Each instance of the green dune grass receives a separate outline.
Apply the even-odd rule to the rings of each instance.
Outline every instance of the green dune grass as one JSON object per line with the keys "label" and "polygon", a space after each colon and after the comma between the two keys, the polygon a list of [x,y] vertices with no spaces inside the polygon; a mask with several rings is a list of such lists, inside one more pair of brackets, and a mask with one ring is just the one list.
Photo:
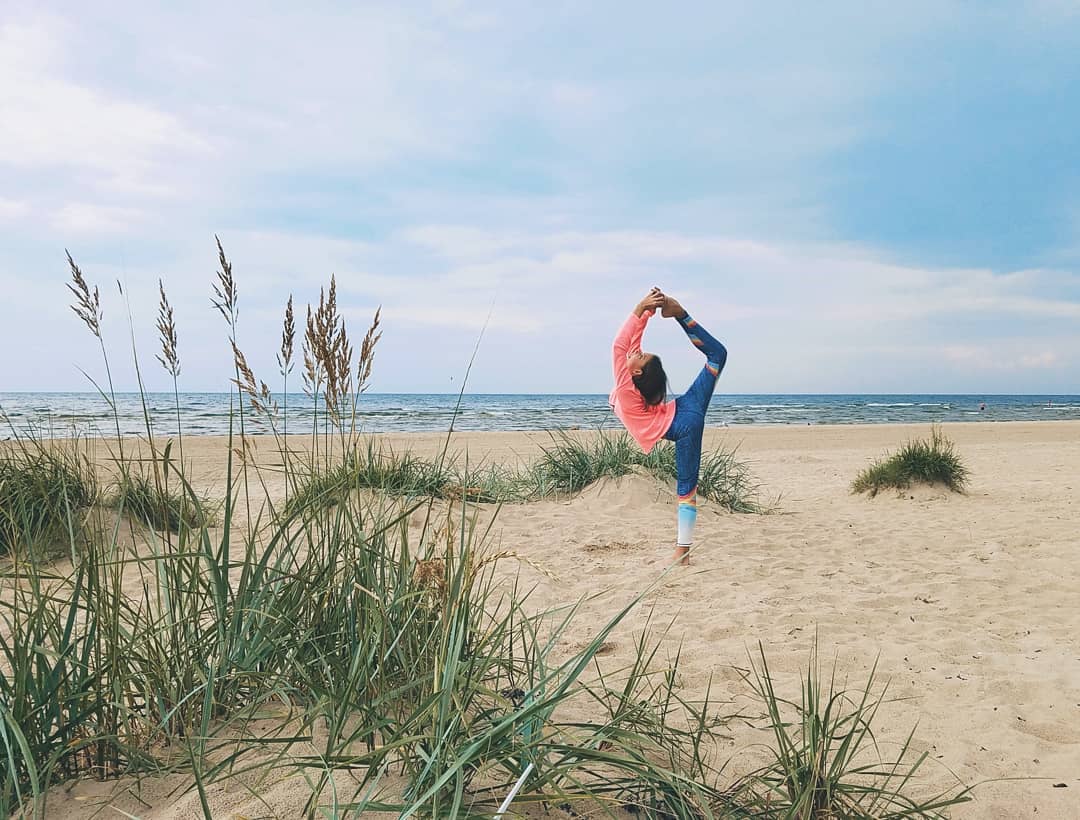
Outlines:
{"label": "green dune grass", "polygon": [[914,483],[941,484],[956,492],[963,492],[970,473],[956,452],[953,442],[944,436],[939,427],[933,427],[929,439],[914,439],[904,444],[896,453],[879,460],[861,472],[852,483],[852,491],[857,493],[868,492],[872,497],[884,489],[906,489]]}

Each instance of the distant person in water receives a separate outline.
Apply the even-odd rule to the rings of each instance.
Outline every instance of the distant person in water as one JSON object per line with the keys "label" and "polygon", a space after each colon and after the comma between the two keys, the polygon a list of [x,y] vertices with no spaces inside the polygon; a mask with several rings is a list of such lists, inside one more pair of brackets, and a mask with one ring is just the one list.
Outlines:
{"label": "distant person in water", "polygon": [[[609,400],[614,412],[647,454],[661,438],[675,442],[678,502],[677,534],[674,558],[684,565],[688,564],[697,514],[696,501],[705,417],[718,378],[727,360],[727,349],[703,329],[676,300],[654,287],[637,305],[619,330],[613,344],[613,368],[615,385]],[[646,324],[659,308],[663,317],[676,319],[692,343],[706,358],[706,365],[685,394],[672,401],[666,401],[668,381],[659,356],[641,351],[641,341]]]}

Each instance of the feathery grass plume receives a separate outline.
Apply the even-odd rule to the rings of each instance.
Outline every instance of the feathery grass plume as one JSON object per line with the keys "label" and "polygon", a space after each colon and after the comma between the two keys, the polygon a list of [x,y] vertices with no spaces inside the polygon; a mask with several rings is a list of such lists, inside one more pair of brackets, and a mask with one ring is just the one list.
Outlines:
{"label": "feathery grass plume", "polygon": [[381,305],[375,312],[372,323],[364,337],[361,346],[358,363],[356,389],[357,394],[364,392],[367,388],[373,365],[375,348],[382,335],[380,325]]}
{"label": "feathery grass plume", "polygon": [[333,371],[335,380],[332,403],[336,406],[339,418],[343,415],[346,404],[353,392],[352,362],[353,352],[343,319],[339,324],[333,342],[334,367]]}
{"label": "feathery grass plume", "polygon": [[282,402],[283,406],[282,421],[282,431],[283,437],[280,442],[285,472],[285,503],[288,503],[292,481],[291,479],[290,456],[288,445],[289,408],[288,377],[292,371],[294,364],[293,360],[295,333],[295,323],[293,303],[293,297],[290,293],[287,303],[284,317],[280,349],[277,354],[277,361],[282,379]]}
{"label": "feathery grass plume", "polygon": [[260,380],[260,390],[259,392],[260,400],[266,412],[274,416],[278,414],[279,409],[277,401],[273,397],[271,390],[265,381]]}
{"label": "feathery grass plume", "polygon": [[[229,340],[234,356],[234,381],[237,387],[239,400],[237,411],[240,448],[232,446],[233,428],[231,421],[229,428],[230,454],[238,451],[241,455],[243,490],[243,499],[248,515],[248,526],[253,527],[248,466],[248,447],[247,426],[244,405],[245,386],[250,388],[247,393],[253,404],[257,405],[254,377],[237,345],[238,294],[231,264],[226,255],[220,238],[215,234],[220,269],[217,273],[218,281],[212,286],[215,297],[211,302],[225,320],[229,328]],[[224,544],[223,553],[228,555],[228,544]],[[230,507],[232,499],[226,498],[226,507]],[[241,363],[246,371],[242,372]]]}
{"label": "feathery grass plume", "polygon": [[101,340],[101,322],[103,315],[100,304],[99,288],[95,285],[91,292],[80,269],[73,259],[69,251],[65,250],[66,257],[72,274],[73,283],[66,285],[76,299],[76,304],[71,306],[76,315],[85,323],[95,337]]}
{"label": "feathery grass plume", "polygon": [[[310,304],[307,305],[304,337],[302,341],[302,351],[304,370],[302,375],[305,394],[312,400],[311,431],[311,446],[310,457],[313,462],[318,459],[318,434],[320,417],[319,410],[319,398],[322,391],[324,375],[323,365],[324,355],[324,337],[321,329],[324,295],[320,290],[320,310],[313,312]],[[329,418],[329,413],[324,409],[324,418]]]}
{"label": "feathery grass plume", "polygon": [[277,356],[277,361],[279,365],[279,371],[283,378],[287,378],[293,367],[293,356],[295,332],[295,326],[293,304],[293,298],[290,294],[286,307],[282,335],[281,346]]}
{"label": "feathery grass plume", "polygon": [[852,483],[852,491],[856,493],[869,492],[871,498],[885,488],[905,489],[915,482],[930,484],[941,483],[954,492],[963,492],[969,477],[969,470],[956,452],[954,443],[944,435],[939,426],[932,425],[930,439],[914,439],[905,443],[897,453],[877,461],[862,471]]}
{"label": "feathery grass plume", "polygon": [[360,395],[366,391],[373,366],[375,348],[382,335],[379,329],[381,310],[381,306],[376,309],[372,322],[362,341],[357,365],[355,386],[350,398],[351,404],[350,433],[355,433],[357,429],[356,418]]}
{"label": "feathery grass plume", "polygon": [[104,344],[102,329],[103,312],[100,305],[100,295],[97,285],[91,291],[80,269],[69,252],[65,250],[66,257],[72,274],[72,283],[67,286],[76,299],[76,304],[71,306],[73,310],[98,340],[106,373],[108,388],[108,393],[92,378],[83,371],[102,397],[108,403],[114,419],[120,461],[124,463],[124,441],[121,435],[119,417],[116,411],[115,393],[108,356]]}
{"label": "feathery grass plume", "polygon": [[[236,341],[236,333],[238,314],[238,292],[231,265],[226,256],[220,239],[215,235],[219,256],[218,282],[212,286],[216,297],[212,303],[229,325],[230,331],[229,341],[233,352],[235,376],[232,381],[241,393],[248,396],[253,409],[269,417],[277,408],[269,388],[263,381],[257,385],[254,375]],[[243,415],[241,411],[241,437],[245,435]]]}
{"label": "feathery grass plume", "polygon": [[178,356],[177,335],[172,306],[168,301],[163,285],[163,281],[159,278],[159,288],[160,296],[157,326],[162,346],[162,354],[156,357],[162,366],[174,379],[178,378],[180,371],[180,361]]}
{"label": "feathery grass plume", "polygon": [[[159,278],[159,290],[160,296],[157,326],[163,354],[156,357],[163,367],[172,377],[174,389],[174,404],[176,416],[176,434],[180,443],[180,460],[183,460],[183,428],[179,401],[178,380],[181,370],[178,348],[178,339],[172,306],[167,299],[162,280]],[[166,466],[164,482],[167,486],[168,480],[168,467]]]}
{"label": "feathery grass plume", "polygon": [[[303,345],[305,393],[317,400],[318,394],[323,396],[325,420],[341,433],[345,433],[343,421],[347,410],[352,406],[355,421],[355,399],[353,369],[353,351],[344,320],[337,310],[336,277],[332,276],[328,289],[320,289],[319,305],[313,310],[309,304]],[[367,347],[370,356],[373,340]],[[365,368],[361,366],[359,373],[365,372]]]}
{"label": "feathery grass plume", "polygon": [[320,306],[316,313],[316,326],[321,335],[320,344],[315,348],[322,358],[321,364],[324,375],[324,404],[336,422],[340,422],[344,396],[348,395],[351,381],[351,357],[352,353],[343,318],[338,315],[336,293],[336,277],[332,275],[325,303],[320,292]]}
{"label": "feathery grass plume", "polygon": [[305,393],[313,399],[317,399],[322,387],[322,380],[320,364],[320,358],[316,352],[320,336],[315,324],[315,317],[309,304],[307,308],[304,337],[302,341],[302,352],[304,363],[304,370],[303,377]]}
{"label": "feathery grass plume", "polygon": [[213,305],[225,319],[231,330],[230,340],[235,342],[235,334],[238,317],[238,297],[235,280],[233,276],[232,267],[225,254],[222,243],[219,237],[215,234],[215,240],[218,248],[220,269],[217,273],[218,282],[212,285],[215,296]]}
{"label": "feathery grass plume", "polygon": [[304,370],[302,375],[305,394],[313,398],[318,392],[318,382],[316,365],[311,340],[311,334],[312,316],[310,307],[308,305],[305,335],[302,341],[302,355],[304,363]]}
{"label": "feathery grass plume", "polygon": [[247,362],[245,356],[238,346],[233,341],[234,366],[238,376],[231,380],[241,393],[248,396],[252,409],[268,416],[274,408],[272,397],[269,388],[265,382],[257,383],[253,372]]}

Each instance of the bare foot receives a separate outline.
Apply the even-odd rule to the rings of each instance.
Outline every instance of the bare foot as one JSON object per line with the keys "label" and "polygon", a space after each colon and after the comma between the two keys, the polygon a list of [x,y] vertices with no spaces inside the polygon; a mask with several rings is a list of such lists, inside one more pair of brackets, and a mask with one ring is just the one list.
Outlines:
{"label": "bare foot", "polygon": [[676,562],[683,566],[690,566],[690,548],[685,546],[676,546],[673,557],[673,563]]}
{"label": "bare foot", "polygon": [[685,316],[686,312],[678,301],[673,297],[669,296],[665,296],[663,305],[661,311],[662,318],[669,318],[673,317],[679,319]]}

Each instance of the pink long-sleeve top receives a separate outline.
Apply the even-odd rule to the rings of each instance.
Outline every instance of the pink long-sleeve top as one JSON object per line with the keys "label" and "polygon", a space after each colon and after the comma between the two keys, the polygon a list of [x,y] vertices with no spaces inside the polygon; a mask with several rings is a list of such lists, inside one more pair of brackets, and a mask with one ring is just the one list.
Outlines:
{"label": "pink long-sleeve top", "polygon": [[626,360],[628,352],[640,349],[643,332],[654,311],[646,310],[640,317],[633,313],[625,321],[615,338],[613,345],[613,371],[615,386],[609,397],[609,402],[617,416],[645,453],[649,453],[657,442],[662,439],[669,428],[675,415],[675,401],[669,401],[658,405],[648,406],[634,384]]}

